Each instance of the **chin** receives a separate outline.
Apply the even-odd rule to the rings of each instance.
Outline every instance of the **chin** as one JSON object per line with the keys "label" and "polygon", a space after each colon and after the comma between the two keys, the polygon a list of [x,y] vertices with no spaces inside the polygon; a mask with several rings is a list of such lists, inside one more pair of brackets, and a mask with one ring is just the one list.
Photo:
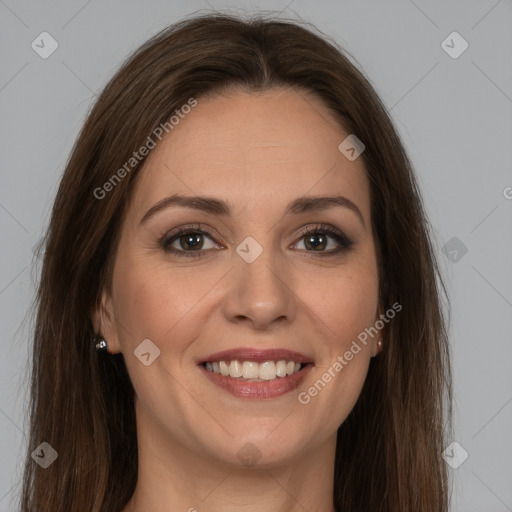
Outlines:
{"label": "chin", "polygon": [[273,433],[271,428],[249,430],[229,430],[233,437],[227,435],[215,446],[211,438],[205,440],[206,448],[213,457],[227,464],[239,467],[266,469],[282,465],[289,464],[299,457],[299,453],[304,447],[306,443],[295,430],[277,433],[277,428]]}

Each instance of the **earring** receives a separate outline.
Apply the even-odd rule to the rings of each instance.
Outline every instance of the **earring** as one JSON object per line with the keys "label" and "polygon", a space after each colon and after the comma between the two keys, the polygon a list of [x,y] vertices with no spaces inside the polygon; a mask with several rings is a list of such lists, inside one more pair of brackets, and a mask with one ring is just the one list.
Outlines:
{"label": "earring", "polygon": [[100,337],[96,337],[93,341],[95,344],[96,351],[104,353],[108,353],[108,347],[107,343],[104,338]]}

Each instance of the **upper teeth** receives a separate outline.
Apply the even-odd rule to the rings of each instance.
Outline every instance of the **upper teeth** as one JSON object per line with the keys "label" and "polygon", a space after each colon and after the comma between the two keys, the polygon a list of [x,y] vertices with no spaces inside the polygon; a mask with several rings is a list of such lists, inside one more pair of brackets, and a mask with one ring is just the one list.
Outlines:
{"label": "upper teeth", "polygon": [[234,378],[249,379],[271,380],[277,377],[285,377],[299,371],[301,367],[301,363],[283,360],[275,361],[267,361],[260,363],[249,361],[243,361],[234,360],[230,361],[206,362],[205,365],[207,370],[225,376],[229,376]]}

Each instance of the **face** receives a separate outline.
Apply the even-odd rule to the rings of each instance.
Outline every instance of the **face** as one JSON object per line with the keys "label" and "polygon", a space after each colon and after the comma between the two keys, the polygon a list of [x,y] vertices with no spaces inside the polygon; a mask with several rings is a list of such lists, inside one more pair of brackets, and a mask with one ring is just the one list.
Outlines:
{"label": "face", "polygon": [[[371,227],[369,187],[361,157],[350,162],[337,147],[349,135],[336,123],[323,103],[311,94],[282,89],[254,93],[237,92],[203,99],[150,153],[141,172],[124,220],[114,266],[112,293],[104,292],[102,308],[94,313],[94,323],[109,344],[110,352],[122,352],[135,390],[138,436],[154,435],[167,444],[214,461],[242,465],[246,454],[262,467],[289,462],[330,443],[357,400],[366,376],[370,357],[378,352],[377,336],[353,349],[359,335],[379,319],[377,261]],[[171,202],[164,199],[178,195],[207,197],[216,201]],[[302,201],[291,207],[299,198],[321,198],[338,197],[338,201]]]}

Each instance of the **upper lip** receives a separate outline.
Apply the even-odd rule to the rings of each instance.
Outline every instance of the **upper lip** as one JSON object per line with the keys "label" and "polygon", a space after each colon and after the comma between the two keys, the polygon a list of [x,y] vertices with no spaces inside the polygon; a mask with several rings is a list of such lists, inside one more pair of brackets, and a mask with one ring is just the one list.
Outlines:
{"label": "upper lip", "polygon": [[251,361],[261,363],[267,361],[277,361],[281,360],[292,361],[302,363],[312,363],[312,358],[298,352],[280,348],[262,350],[264,349],[248,348],[238,348],[236,349],[226,350],[214,353],[203,359],[199,360],[198,364],[202,364],[206,362],[212,362],[237,360],[240,361]]}

